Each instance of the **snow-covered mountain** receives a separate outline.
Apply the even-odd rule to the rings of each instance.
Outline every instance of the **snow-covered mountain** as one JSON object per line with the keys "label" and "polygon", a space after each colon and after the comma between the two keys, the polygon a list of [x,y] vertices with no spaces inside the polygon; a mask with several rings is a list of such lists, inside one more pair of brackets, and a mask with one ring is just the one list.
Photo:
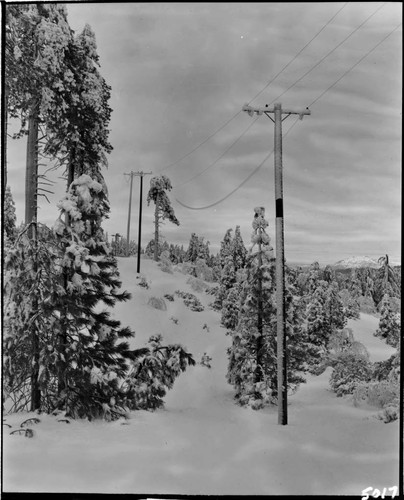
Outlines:
{"label": "snow-covered mountain", "polygon": [[382,265],[376,261],[378,260],[367,256],[354,256],[341,260],[337,262],[332,267],[336,269],[359,268],[363,268],[367,267],[374,268],[378,268]]}

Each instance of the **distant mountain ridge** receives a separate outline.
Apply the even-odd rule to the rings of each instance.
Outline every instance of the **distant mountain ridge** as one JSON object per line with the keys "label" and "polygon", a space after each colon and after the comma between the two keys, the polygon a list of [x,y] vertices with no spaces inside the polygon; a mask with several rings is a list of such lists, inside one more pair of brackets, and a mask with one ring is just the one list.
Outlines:
{"label": "distant mountain ridge", "polygon": [[[341,260],[335,263],[332,267],[335,269],[360,268],[372,268],[376,269],[381,267],[381,263],[379,263],[377,259],[366,256],[353,256],[348,258]],[[390,265],[395,266],[399,266],[399,263],[391,262]]]}

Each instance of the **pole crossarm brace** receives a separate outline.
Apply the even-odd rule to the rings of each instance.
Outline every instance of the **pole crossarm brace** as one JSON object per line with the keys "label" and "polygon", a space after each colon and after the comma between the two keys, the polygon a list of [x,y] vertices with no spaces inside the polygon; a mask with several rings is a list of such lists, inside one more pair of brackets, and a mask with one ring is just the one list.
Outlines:
{"label": "pole crossarm brace", "polygon": [[[266,114],[267,116],[271,118],[267,113],[275,113],[275,108],[279,105],[275,104],[272,108],[267,105],[264,107],[253,107],[247,104],[245,104],[241,110],[247,112],[251,117],[255,113],[258,115]],[[299,119],[302,120],[304,115],[312,115],[310,110],[307,106],[305,109],[295,110],[282,108],[282,113],[287,115],[294,114],[299,115]]]}

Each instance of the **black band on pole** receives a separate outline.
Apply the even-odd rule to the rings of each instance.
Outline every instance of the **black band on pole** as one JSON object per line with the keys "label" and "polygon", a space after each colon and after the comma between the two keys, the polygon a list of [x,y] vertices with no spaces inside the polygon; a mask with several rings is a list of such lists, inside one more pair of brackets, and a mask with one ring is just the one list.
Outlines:
{"label": "black band on pole", "polygon": [[280,199],[276,199],[276,217],[283,217],[283,198],[278,198]]}

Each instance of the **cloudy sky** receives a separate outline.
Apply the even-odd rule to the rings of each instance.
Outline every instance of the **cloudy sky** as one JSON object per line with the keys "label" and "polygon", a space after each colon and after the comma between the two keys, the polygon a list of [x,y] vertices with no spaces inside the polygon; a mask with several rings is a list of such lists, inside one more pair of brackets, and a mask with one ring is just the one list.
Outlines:
{"label": "cloudy sky", "polygon": [[[188,245],[192,231],[209,240],[211,250],[216,253],[227,229],[240,225],[245,244],[249,244],[254,206],[264,206],[269,224],[269,232],[275,247],[274,140],[274,123],[265,115],[251,117],[241,110],[245,102],[257,107],[280,102],[283,108],[298,109],[309,107],[312,114],[299,121],[293,114],[283,121],[283,168],[285,219],[285,255],[287,262],[330,263],[355,255],[378,257],[387,253],[393,261],[401,261],[401,142],[402,2],[318,3],[77,3],[67,5],[69,23],[78,34],[88,22],[96,34],[102,74],[112,88],[110,138],[114,150],[109,158],[109,169],[104,173],[109,191],[111,213],[103,228],[111,235],[117,232],[126,236],[130,185],[125,173],[142,171],[169,177],[174,187],[169,195],[180,225],[165,224],[161,230],[167,242]],[[10,144],[8,178],[16,204],[18,222],[23,220],[25,142]],[[153,206],[147,206],[146,197],[151,176],[144,176],[142,245],[153,238]],[[64,183],[59,179],[50,203],[41,203],[39,220],[51,225],[58,215],[55,205],[63,193]],[[139,176],[133,182],[131,238],[137,241],[139,202]]]}

